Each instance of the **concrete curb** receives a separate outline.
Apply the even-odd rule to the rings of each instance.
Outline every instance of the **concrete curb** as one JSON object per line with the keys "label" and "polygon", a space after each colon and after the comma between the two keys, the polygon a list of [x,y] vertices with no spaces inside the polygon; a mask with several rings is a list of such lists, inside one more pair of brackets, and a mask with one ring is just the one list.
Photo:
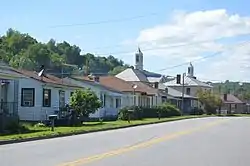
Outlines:
{"label": "concrete curb", "polygon": [[100,129],[88,131],[83,131],[72,133],[68,133],[56,135],[44,136],[39,137],[29,138],[14,140],[0,140],[0,145],[2,145],[18,143],[32,141],[48,139],[62,137],[77,135],[84,134],[92,133],[96,132],[112,130],[122,129],[127,128],[139,126],[148,125],[163,123],[175,121],[186,120],[184,119],[189,119],[206,118],[204,117],[185,117],[187,118],[179,119],[175,119],[163,121],[158,121],[152,122],[141,124],[133,124],[126,126],[115,127],[113,128]]}

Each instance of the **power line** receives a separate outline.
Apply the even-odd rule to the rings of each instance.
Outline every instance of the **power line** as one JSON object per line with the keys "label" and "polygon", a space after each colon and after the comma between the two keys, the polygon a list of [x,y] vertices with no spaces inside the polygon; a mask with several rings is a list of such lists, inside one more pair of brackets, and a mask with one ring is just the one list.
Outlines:
{"label": "power line", "polygon": [[[169,48],[181,47],[186,46],[194,45],[202,43],[206,43],[210,41],[215,41],[213,40],[203,40],[205,41],[201,41],[189,43],[174,45],[170,45],[166,46],[153,48],[143,49],[143,51],[158,50]],[[134,50],[130,50],[132,51],[122,51],[118,52],[104,53],[95,53],[99,56],[115,55],[124,54],[134,52]]]}
{"label": "power line", "polygon": [[[231,37],[222,37],[220,38],[219,38],[211,40],[212,39],[208,40],[202,40],[189,43],[185,43],[173,45],[169,45],[161,47],[150,48],[142,49],[145,51],[155,50],[159,50],[168,48],[172,48],[179,47],[195,45],[203,43],[207,43],[209,42],[216,41],[224,39],[231,38]],[[129,51],[122,51],[118,52],[102,53],[95,53],[96,55],[101,56],[116,55],[130,53],[135,51],[133,50]],[[155,41],[159,41],[172,38],[173,37],[167,37],[163,38],[154,40],[150,40],[142,43],[142,44],[145,43],[149,43]],[[231,36],[234,37],[249,35],[250,34],[245,34],[243,35]],[[113,46],[108,46],[106,48],[110,48]],[[197,33],[194,33],[191,35],[195,35]],[[118,45],[117,45],[115,46],[120,46]],[[100,46],[99,48],[101,48]]]}
{"label": "power line", "polygon": [[96,25],[102,24],[115,23],[128,21],[135,20],[148,17],[155,16],[159,14],[160,13],[152,13],[145,15],[141,15],[137,16],[124,18],[118,19],[103,20],[94,22],[81,23],[77,24],[71,24],[57,25],[51,26],[48,28],[57,28],[66,27],[81,26]]}
{"label": "power line", "polygon": [[[163,38],[151,40],[144,41],[142,42],[137,42],[141,45],[146,44],[150,44],[152,42],[160,41],[168,39],[172,39],[174,37],[163,37]],[[96,49],[111,48],[118,47],[122,47],[126,44],[115,44],[117,45],[112,45],[101,47],[95,47],[90,49]],[[192,33],[189,35],[193,36],[199,33]]]}
{"label": "power line", "polygon": [[[155,72],[159,71],[157,72],[162,71],[163,71],[179,67],[189,64],[191,62],[195,62],[209,58],[222,54],[222,53],[226,51],[219,51],[215,53],[210,55],[205,56],[195,60],[189,62],[185,62],[177,65],[165,68],[158,70]],[[246,41],[246,42],[241,43],[237,45],[234,46],[243,46],[241,45],[245,46],[243,45],[250,43],[250,41]],[[232,49],[232,48],[233,47],[229,48]]]}

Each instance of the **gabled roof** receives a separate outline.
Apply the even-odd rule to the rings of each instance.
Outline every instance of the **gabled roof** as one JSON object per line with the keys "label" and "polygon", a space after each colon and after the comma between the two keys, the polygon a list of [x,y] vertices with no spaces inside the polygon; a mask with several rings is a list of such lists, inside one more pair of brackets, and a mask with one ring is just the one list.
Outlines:
{"label": "gabled roof", "polygon": [[112,87],[108,86],[98,83],[93,80],[89,80],[88,77],[83,77],[77,76],[79,77],[69,77],[69,79],[72,79],[78,81],[83,82],[89,85],[94,86],[100,87],[104,89],[109,91],[118,93],[122,93],[122,91],[118,89],[116,89]]}
{"label": "gabled roof", "polygon": [[[203,87],[212,88],[212,86],[205,83],[196,79],[196,78],[191,77],[187,76],[185,76],[184,79],[184,85],[187,86],[196,86]],[[182,86],[182,84],[177,84],[176,81],[177,83],[177,78],[174,79],[163,84],[170,87],[173,86]]]}
{"label": "gabled roof", "polygon": [[[168,90],[168,94],[174,97],[178,97],[178,98],[182,97],[182,92],[179,91],[174,89],[174,88],[169,87],[161,83],[159,83],[159,89],[163,89],[167,88]],[[192,96],[184,94],[184,98],[196,99],[197,97]]]}
{"label": "gabled roof", "polygon": [[224,95],[221,95],[220,97],[223,102],[223,103],[228,104],[226,103],[231,104],[243,104],[244,102],[240,100],[240,99],[235,96],[231,94],[227,94],[227,100],[224,100]]}
{"label": "gabled roof", "polygon": [[159,91],[159,89],[154,88],[149,85],[145,83],[136,81],[132,81],[131,83],[136,85],[142,89],[148,94],[151,95],[158,94],[165,95],[163,94]]}
{"label": "gabled roof", "polygon": [[120,73],[115,76],[126,81],[133,81],[150,82],[159,82],[161,80],[162,76],[161,74],[150,72],[145,70],[141,70],[129,68]]}
{"label": "gabled roof", "polygon": [[45,74],[41,77],[38,76],[38,72],[33,71],[21,70],[13,69],[13,71],[15,71],[17,73],[25,76],[40,82],[45,83],[57,85],[64,86],[79,88],[80,87],[76,85],[63,82],[63,80],[62,79],[49,74]]}
{"label": "gabled roof", "polygon": [[[158,90],[160,89],[156,89],[149,85],[145,83],[138,81],[125,81],[116,77],[112,76],[103,76],[99,78],[100,85],[101,84],[108,87],[124,92],[132,92],[135,90],[131,87],[133,87],[133,85],[137,85],[137,89],[136,87],[135,92],[143,93],[147,93],[148,95],[163,94]],[[86,76],[85,79],[88,79]]]}
{"label": "gabled roof", "polygon": [[[101,76],[103,77],[99,77],[99,80],[100,84],[101,84],[108,87],[113,88],[120,91],[125,92],[132,92],[135,90],[132,88],[134,84],[132,82],[128,82],[113,76]],[[144,88],[143,90],[143,87],[137,85],[137,89],[136,87],[135,92],[146,92]]]}
{"label": "gabled roof", "polygon": [[0,78],[5,79],[14,79],[22,77],[22,75],[18,74],[14,71],[12,70],[14,69],[4,63],[0,62]]}

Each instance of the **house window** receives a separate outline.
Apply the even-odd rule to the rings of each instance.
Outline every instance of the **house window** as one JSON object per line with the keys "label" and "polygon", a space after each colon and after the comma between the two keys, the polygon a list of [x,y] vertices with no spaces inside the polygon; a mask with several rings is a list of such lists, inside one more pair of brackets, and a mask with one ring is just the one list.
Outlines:
{"label": "house window", "polygon": [[136,63],[140,62],[139,61],[139,55],[136,55]]}
{"label": "house window", "polygon": [[106,95],[104,94],[100,96],[101,98],[102,104],[104,108],[106,105]]}
{"label": "house window", "polygon": [[141,97],[142,96],[138,96],[138,106],[142,106]]}
{"label": "house window", "polygon": [[190,95],[190,88],[187,88],[186,90],[186,94],[189,95]]}
{"label": "house window", "polygon": [[35,89],[33,88],[22,88],[21,91],[21,106],[26,107],[34,107],[35,95]]}
{"label": "house window", "polygon": [[51,107],[51,89],[43,89],[43,107]]}
{"label": "house window", "polygon": [[120,108],[121,106],[121,99],[118,99],[117,97],[116,102],[116,108]]}
{"label": "house window", "polygon": [[147,107],[150,107],[150,99],[151,98],[147,97]]}
{"label": "house window", "polygon": [[59,107],[61,108],[65,106],[65,91],[61,90],[59,90]]}

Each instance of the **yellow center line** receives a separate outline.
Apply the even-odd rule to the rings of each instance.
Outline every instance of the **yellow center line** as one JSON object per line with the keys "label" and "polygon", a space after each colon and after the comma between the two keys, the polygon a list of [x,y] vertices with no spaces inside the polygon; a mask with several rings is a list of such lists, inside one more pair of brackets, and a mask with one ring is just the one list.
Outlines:
{"label": "yellow center line", "polygon": [[84,157],[80,159],[70,162],[59,165],[60,166],[76,166],[81,164],[81,165],[93,162],[99,160],[109,157],[121,154],[132,151],[138,149],[145,148],[153,145],[159,143],[176,138],[199,131],[206,129],[210,127],[218,125],[226,121],[228,121],[228,119],[222,119],[224,120],[219,120],[212,122],[208,123],[205,125],[199,127],[186,130],[170,134],[157,138],[152,139],[148,141],[135,145],[130,146],[121,148],[120,149],[112,150],[108,152],[91,156],[89,157]]}

